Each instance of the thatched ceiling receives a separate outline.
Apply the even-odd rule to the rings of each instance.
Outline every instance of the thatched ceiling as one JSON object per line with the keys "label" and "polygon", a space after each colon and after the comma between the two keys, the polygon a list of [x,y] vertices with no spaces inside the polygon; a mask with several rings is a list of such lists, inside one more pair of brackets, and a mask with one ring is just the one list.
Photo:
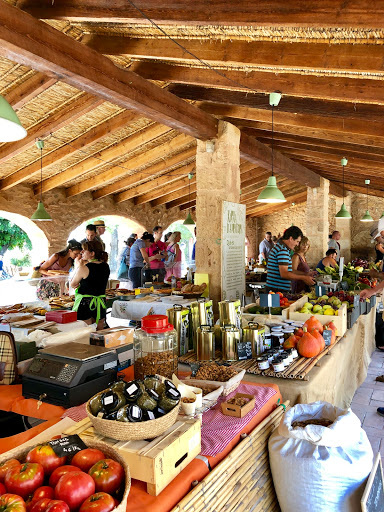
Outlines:
{"label": "thatched ceiling", "polygon": [[[151,115],[152,109],[127,109],[120,96],[105,93],[63,76],[56,62],[50,67],[38,60],[32,61],[16,38],[10,42],[1,30],[6,24],[0,17],[0,39],[5,40],[0,59],[0,91],[13,105],[29,134],[22,141],[0,145],[0,190],[9,189],[23,182],[35,188],[40,178],[39,152],[34,144],[36,138],[44,138],[43,191],[65,186],[68,196],[92,192],[95,201],[107,195],[114,195],[116,201],[134,200],[137,205],[146,202],[184,208],[195,205],[196,189],[192,180],[190,198],[187,174],[194,170],[195,134],[210,116],[235,123],[242,131],[241,164],[242,198],[249,215],[259,216],[272,210],[258,206],[255,200],[269,174],[269,148],[271,143],[271,116],[267,93],[279,89],[284,95],[275,113],[275,151],[288,158],[277,160],[280,187],[291,202],[305,201],[306,184],[315,184],[318,175],[330,180],[339,195],[342,178],[341,157],[348,157],[346,189],[363,191],[364,179],[371,178],[371,193],[383,197],[384,127],[383,49],[384,35],[384,13],[379,4],[363,2],[359,10],[336,0],[306,3],[305,9],[290,1],[275,0],[272,13],[269,2],[243,2],[239,7],[235,2],[189,0],[158,3],[154,0],[136,1],[136,5],[159,24],[174,41],[144,19],[139,12],[123,1],[87,0],[0,0],[32,14],[68,37],[107,56],[117,67],[134,72],[153,84],[152,91],[164,89],[205,114],[191,128],[170,109],[171,122],[165,114]],[[178,46],[176,42],[200,58],[202,63]],[[209,127],[199,138],[209,139]]]}

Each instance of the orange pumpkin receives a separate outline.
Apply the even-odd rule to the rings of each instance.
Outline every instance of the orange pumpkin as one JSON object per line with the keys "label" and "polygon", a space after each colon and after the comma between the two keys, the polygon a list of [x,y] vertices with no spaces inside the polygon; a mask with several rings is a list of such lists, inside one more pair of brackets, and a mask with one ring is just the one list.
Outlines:
{"label": "orange pumpkin", "polygon": [[320,344],[320,349],[321,351],[324,350],[325,346],[325,341],[323,337],[319,332],[317,329],[312,329],[310,332],[310,334],[316,338]]}
{"label": "orange pumpkin", "polygon": [[302,328],[297,328],[294,333],[295,336],[299,337],[299,338],[303,336],[304,332]]}
{"label": "orange pumpkin", "polygon": [[304,334],[300,339],[297,345],[297,349],[300,355],[304,357],[311,358],[316,356],[320,353],[321,349],[319,341],[310,333],[304,329]]}
{"label": "orange pumpkin", "polygon": [[288,349],[295,348],[300,338],[300,337],[293,335],[291,335],[288,339],[284,341],[283,346],[284,349]]}
{"label": "orange pumpkin", "polygon": [[306,327],[308,331],[311,331],[312,329],[316,329],[322,334],[324,328],[320,321],[314,316],[312,316],[304,323],[304,327]]}

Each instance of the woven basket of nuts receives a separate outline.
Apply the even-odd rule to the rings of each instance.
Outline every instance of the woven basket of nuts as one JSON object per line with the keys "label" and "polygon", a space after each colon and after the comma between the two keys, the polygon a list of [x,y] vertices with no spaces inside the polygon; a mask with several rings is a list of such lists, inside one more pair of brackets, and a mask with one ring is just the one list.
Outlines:
{"label": "woven basket of nuts", "polygon": [[243,370],[234,366],[224,366],[213,363],[201,365],[195,377],[187,377],[185,383],[190,382],[191,385],[198,387],[203,387],[207,385],[223,386],[222,396],[226,396],[236,389],[239,385],[245,374],[245,370]]}

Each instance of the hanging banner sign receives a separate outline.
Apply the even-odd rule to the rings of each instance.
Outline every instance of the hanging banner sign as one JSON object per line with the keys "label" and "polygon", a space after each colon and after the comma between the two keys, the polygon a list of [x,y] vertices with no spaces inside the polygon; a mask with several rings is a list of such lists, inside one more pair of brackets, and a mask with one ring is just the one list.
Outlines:
{"label": "hanging banner sign", "polygon": [[245,292],[245,249],[246,209],[245,205],[224,201],[222,205],[222,300],[240,300]]}

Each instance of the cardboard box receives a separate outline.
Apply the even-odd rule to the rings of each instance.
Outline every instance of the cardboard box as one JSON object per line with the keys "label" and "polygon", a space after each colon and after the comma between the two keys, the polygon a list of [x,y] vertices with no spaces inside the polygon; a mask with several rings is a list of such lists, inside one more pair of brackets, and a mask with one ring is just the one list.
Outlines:
{"label": "cardboard box", "polygon": [[48,321],[52,321],[63,324],[77,321],[77,312],[65,310],[58,310],[54,311],[48,311],[45,316],[47,322]]}
{"label": "cardboard box", "polygon": [[119,327],[110,328],[93,332],[90,335],[90,344],[92,345],[103,346],[109,348],[133,343],[133,338],[134,328],[129,328],[121,326],[117,326]]}
{"label": "cardboard box", "polygon": [[249,398],[248,403],[241,407],[237,405],[226,402],[221,403],[222,414],[234,417],[243,418],[247,414],[254,408],[255,404],[255,396],[253,395],[241,393],[237,393],[233,398]]}

